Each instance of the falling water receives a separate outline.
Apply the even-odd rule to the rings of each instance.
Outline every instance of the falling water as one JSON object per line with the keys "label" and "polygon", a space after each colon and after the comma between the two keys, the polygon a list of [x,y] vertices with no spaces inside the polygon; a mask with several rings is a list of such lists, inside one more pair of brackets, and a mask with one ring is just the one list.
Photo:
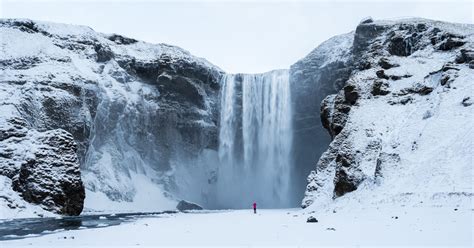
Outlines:
{"label": "falling water", "polygon": [[217,204],[221,207],[231,208],[248,207],[254,200],[262,207],[286,207],[290,205],[290,192],[291,160],[290,156],[292,144],[291,113],[289,75],[287,70],[278,70],[262,74],[245,74],[227,75],[222,78],[220,131],[219,138],[219,161],[217,189]]}

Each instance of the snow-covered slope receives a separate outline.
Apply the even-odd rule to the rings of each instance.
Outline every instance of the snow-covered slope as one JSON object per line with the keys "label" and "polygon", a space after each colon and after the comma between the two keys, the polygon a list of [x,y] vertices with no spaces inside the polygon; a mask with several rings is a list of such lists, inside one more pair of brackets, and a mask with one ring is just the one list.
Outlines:
{"label": "snow-covered slope", "polygon": [[[85,210],[112,208],[123,206],[127,210],[142,211],[174,208],[175,202],[167,191],[182,194],[183,189],[174,180],[177,176],[175,166],[183,161],[195,159],[206,148],[213,149],[217,148],[218,92],[218,79],[222,73],[220,69],[180,48],[163,44],[151,44],[120,36],[100,34],[87,27],[16,19],[5,19],[0,21],[1,54],[0,59],[0,150],[0,177],[8,177],[15,184],[19,179],[19,174],[29,161],[38,160],[39,155],[29,152],[40,136],[34,134],[52,130],[72,135],[77,146],[77,156],[75,166],[81,166],[82,179],[87,191]],[[8,135],[15,119],[24,124],[18,131],[22,135]],[[2,194],[0,201],[8,202],[10,197]],[[185,176],[180,182],[194,179]],[[21,191],[24,199],[29,191]],[[83,198],[75,204],[82,205]],[[188,168],[191,172],[199,168]],[[47,188],[45,194],[52,193]],[[60,177],[56,183],[63,182]]]}
{"label": "snow-covered slope", "polygon": [[473,129],[474,35],[474,25],[445,23],[421,19],[409,19],[396,21],[369,21],[358,25],[352,49],[353,70],[343,89],[336,94],[328,96],[322,103],[322,122],[333,138],[329,148],[321,157],[314,171],[309,176],[303,206],[315,210],[336,200],[335,206],[347,206],[388,203],[392,204],[470,206],[473,195],[472,186],[473,144],[474,134]]}

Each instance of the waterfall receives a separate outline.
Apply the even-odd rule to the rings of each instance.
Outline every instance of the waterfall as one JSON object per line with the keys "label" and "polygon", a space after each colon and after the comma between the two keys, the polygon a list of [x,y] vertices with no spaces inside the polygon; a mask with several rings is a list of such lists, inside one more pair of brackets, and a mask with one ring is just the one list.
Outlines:
{"label": "waterfall", "polygon": [[251,203],[255,201],[262,207],[290,207],[290,180],[292,172],[291,160],[292,134],[292,118],[290,96],[289,74],[287,70],[277,70],[266,73],[250,75],[246,74],[225,75],[222,80],[221,101],[221,112],[219,142],[219,160],[217,190],[217,203],[220,207],[229,208],[249,207]]}

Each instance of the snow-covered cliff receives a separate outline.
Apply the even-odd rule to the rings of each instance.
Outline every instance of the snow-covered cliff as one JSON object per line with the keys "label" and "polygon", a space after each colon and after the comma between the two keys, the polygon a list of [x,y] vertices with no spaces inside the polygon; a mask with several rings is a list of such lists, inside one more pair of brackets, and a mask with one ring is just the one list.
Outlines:
{"label": "snow-covered cliff", "polygon": [[[87,27],[23,20],[7,19],[0,21],[1,52],[0,61],[0,177],[9,177],[1,182],[11,182],[14,188],[29,202],[38,203],[48,210],[64,214],[77,214],[81,212],[84,199],[84,185],[87,192],[85,208],[132,208],[136,211],[152,210],[175,207],[175,200],[164,192],[175,192],[179,196],[180,185],[173,182],[192,180],[191,176],[174,180],[176,165],[184,161],[196,159],[205,148],[217,150],[218,96],[221,70],[203,59],[192,56],[185,50],[164,44],[150,44],[117,35],[100,34]],[[17,199],[1,191],[1,204],[15,207]],[[60,146],[48,145],[60,138]],[[188,168],[190,175],[199,168]],[[134,200],[133,206],[126,205]],[[71,211],[70,205],[76,207]]]}
{"label": "snow-covered cliff", "polygon": [[396,21],[378,21],[366,20],[357,27],[350,52],[351,60],[351,72],[342,89],[336,94],[327,96],[321,104],[321,121],[333,139],[328,150],[324,152],[314,170],[310,173],[302,206],[316,209],[335,200],[343,205],[350,202],[367,203],[433,204],[441,202],[452,204],[469,204],[472,198],[473,132],[474,32],[474,25],[446,23],[422,19],[408,19]]}

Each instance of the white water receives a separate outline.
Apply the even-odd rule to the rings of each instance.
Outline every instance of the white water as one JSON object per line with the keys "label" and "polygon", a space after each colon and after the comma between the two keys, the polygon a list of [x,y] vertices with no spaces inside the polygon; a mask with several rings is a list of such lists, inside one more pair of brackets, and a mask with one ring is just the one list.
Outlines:
{"label": "white water", "polygon": [[289,74],[287,70],[278,70],[262,74],[248,74],[226,75],[222,80],[220,133],[219,138],[219,160],[217,190],[217,206],[231,208],[248,207],[255,201],[261,207],[289,207],[290,203],[291,154],[292,140],[292,119],[290,96]]}

